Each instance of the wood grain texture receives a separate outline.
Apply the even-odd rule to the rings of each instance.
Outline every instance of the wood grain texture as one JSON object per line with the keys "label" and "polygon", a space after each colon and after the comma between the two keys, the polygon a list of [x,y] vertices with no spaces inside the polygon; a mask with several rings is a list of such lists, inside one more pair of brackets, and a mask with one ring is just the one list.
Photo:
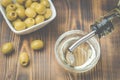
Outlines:
{"label": "wood grain texture", "polygon": [[[61,34],[69,30],[78,29],[80,29],[86,32],[89,32],[90,30],[89,26],[97,19],[115,7],[118,1],[119,0],[53,0],[53,2],[56,8],[57,12],[57,16],[55,20],[54,21],[43,28],[37,31],[27,35],[21,36],[14,34],[8,27],[0,12],[0,46],[6,42],[11,42],[14,44],[15,50],[12,55],[8,56],[4,56],[0,51],[0,80],[120,80],[120,41],[120,36],[119,31],[120,33],[120,28],[117,26],[112,34],[105,37],[100,40],[101,50],[101,57],[98,63],[95,68],[92,69],[92,70],[85,73],[78,74],[74,73],[71,73],[63,69],[57,62],[55,58],[54,51],[54,46],[57,39]],[[27,68],[23,67],[19,64],[18,58],[21,51],[27,51],[30,57],[30,64]],[[32,40],[36,40],[34,39],[41,39],[45,42],[45,46],[43,50],[38,51],[34,51],[30,48],[30,44]]]}

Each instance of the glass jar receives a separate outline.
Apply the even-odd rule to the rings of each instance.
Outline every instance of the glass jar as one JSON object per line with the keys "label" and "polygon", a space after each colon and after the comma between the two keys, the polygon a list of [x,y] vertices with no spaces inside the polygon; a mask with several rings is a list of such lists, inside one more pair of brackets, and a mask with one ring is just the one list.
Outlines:
{"label": "glass jar", "polygon": [[76,41],[85,35],[85,33],[83,31],[79,30],[72,30],[67,32],[66,32],[60,36],[56,42],[55,47],[55,55],[58,62],[62,67],[69,71],[70,71],[74,72],[79,73],[85,72],[93,68],[97,63],[100,57],[100,46],[98,42],[95,37],[93,37],[84,43],[82,44],[71,53],[70,54],[75,57],[67,56],[69,53],[68,48]]}

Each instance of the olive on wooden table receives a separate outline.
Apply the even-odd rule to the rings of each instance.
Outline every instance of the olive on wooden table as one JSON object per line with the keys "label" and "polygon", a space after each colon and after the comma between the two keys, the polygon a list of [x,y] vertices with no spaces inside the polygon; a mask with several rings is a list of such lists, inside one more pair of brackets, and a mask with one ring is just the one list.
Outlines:
{"label": "olive on wooden table", "polygon": [[31,48],[34,50],[39,50],[43,48],[44,44],[42,40],[35,40],[31,42]]}
{"label": "olive on wooden table", "polygon": [[4,54],[8,54],[12,52],[13,50],[13,44],[10,42],[6,42],[8,43],[3,44],[1,50],[2,53]]}
{"label": "olive on wooden table", "polygon": [[19,57],[19,61],[22,66],[27,66],[28,65],[30,60],[29,59],[28,53],[24,52],[21,52]]}

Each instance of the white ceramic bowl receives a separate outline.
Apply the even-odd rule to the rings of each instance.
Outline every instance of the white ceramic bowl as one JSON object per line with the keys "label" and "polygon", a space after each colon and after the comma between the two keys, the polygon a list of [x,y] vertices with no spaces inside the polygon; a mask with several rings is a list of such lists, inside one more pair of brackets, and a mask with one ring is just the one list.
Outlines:
{"label": "white ceramic bowl", "polygon": [[[15,30],[13,26],[9,20],[8,20],[6,16],[5,10],[0,4],[0,10],[2,14],[10,29],[15,33],[21,35],[27,34],[35,31],[43,27],[52,21],[56,16],[56,11],[54,6],[51,0],[47,0],[50,2],[50,7],[52,11],[52,16],[47,20],[43,22],[30,27],[31,28],[28,28],[24,30],[19,31]],[[16,0],[12,0],[14,1]]]}

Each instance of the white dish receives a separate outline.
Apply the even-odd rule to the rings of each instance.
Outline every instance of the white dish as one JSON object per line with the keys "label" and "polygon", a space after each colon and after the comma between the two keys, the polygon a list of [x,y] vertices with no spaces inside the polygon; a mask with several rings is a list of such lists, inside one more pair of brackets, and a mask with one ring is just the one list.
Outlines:
{"label": "white dish", "polygon": [[[47,0],[50,2],[50,7],[52,11],[52,16],[47,20],[43,22],[30,27],[31,28],[28,28],[24,30],[19,31],[15,30],[13,26],[9,20],[8,20],[6,16],[5,10],[0,4],[0,10],[4,18],[8,25],[11,30],[12,31],[17,34],[22,35],[30,33],[35,31],[43,27],[52,21],[56,16],[56,11],[54,5],[51,0]],[[13,1],[14,1],[15,0],[13,0]]]}

